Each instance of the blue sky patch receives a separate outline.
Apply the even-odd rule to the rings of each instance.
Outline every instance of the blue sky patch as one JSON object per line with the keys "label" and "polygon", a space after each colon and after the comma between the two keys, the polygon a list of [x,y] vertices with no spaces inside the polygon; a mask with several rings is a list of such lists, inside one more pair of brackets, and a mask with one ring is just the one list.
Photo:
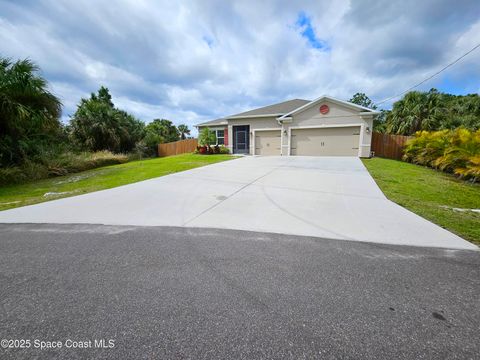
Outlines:
{"label": "blue sky patch", "polygon": [[214,42],[212,38],[206,35],[204,35],[203,38],[202,38],[205,43],[211,48],[212,48]]}
{"label": "blue sky patch", "polygon": [[296,23],[297,28],[301,30],[300,35],[305,38],[308,42],[312,48],[325,50],[326,51],[331,50],[326,41],[319,39],[316,35],[311,22],[311,17],[307,16],[305,12],[301,11],[298,15]]}

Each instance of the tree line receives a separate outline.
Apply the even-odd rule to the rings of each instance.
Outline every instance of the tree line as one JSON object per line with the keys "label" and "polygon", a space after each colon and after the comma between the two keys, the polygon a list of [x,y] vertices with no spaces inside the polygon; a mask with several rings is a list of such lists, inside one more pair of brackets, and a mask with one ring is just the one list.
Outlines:
{"label": "tree line", "polygon": [[[426,92],[414,91],[406,93],[403,98],[394,103],[391,110],[380,110],[380,114],[374,121],[374,130],[386,133],[405,135],[413,135],[418,131],[428,131],[451,130],[458,128],[464,128],[471,131],[476,131],[480,129],[480,98],[479,94],[455,95],[440,92],[436,89],[432,89]],[[357,93],[348,101],[374,109],[378,109],[376,105],[368,96],[363,93]]]}
{"label": "tree line", "polygon": [[62,105],[59,99],[48,90],[48,83],[39,73],[39,67],[29,60],[21,60],[14,62],[5,58],[0,58],[0,167],[19,165],[26,161],[38,160],[42,157],[51,157],[66,151],[97,151],[106,150],[116,153],[138,152],[143,156],[155,156],[157,144],[186,138],[191,133],[186,124],[175,126],[169,119],[155,119],[147,125],[127,112],[115,106],[108,89],[102,86],[98,91],[86,99],[81,99],[68,124],[64,124],[60,121]]}

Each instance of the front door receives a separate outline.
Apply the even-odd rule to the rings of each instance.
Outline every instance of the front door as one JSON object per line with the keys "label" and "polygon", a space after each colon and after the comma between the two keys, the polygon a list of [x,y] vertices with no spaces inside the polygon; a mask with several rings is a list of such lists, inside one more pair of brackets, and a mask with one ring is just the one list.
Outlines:
{"label": "front door", "polygon": [[233,126],[233,153],[240,154],[248,154],[249,152],[249,128],[248,124],[243,126]]}

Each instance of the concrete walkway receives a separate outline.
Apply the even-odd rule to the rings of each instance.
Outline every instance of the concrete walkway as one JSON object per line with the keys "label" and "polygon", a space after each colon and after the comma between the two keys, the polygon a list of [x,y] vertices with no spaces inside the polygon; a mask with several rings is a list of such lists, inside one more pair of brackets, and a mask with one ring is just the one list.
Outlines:
{"label": "concrete walkway", "polygon": [[170,226],[205,227],[247,230],[391,244],[437,247],[456,249],[478,249],[476,246],[418,216],[386,199],[359,159],[344,157],[244,157],[239,159],[208,166],[116,188],[0,212],[0,223],[82,223],[116,225]]}

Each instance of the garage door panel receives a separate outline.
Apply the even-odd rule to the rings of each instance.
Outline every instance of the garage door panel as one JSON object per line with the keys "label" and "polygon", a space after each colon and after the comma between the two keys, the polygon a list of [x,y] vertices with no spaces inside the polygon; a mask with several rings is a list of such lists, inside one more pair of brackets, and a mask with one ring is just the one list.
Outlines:
{"label": "garage door panel", "polygon": [[291,138],[291,155],[320,156],[358,156],[360,132],[360,127],[333,127],[331,128],[292,129]]}
{"label": "garage door panel", "polygon": [[280,152],[281,144],[281,131],[274,130],[276,131],[261,131],[255,132],[255,155],[280,155],[281,151]]}

